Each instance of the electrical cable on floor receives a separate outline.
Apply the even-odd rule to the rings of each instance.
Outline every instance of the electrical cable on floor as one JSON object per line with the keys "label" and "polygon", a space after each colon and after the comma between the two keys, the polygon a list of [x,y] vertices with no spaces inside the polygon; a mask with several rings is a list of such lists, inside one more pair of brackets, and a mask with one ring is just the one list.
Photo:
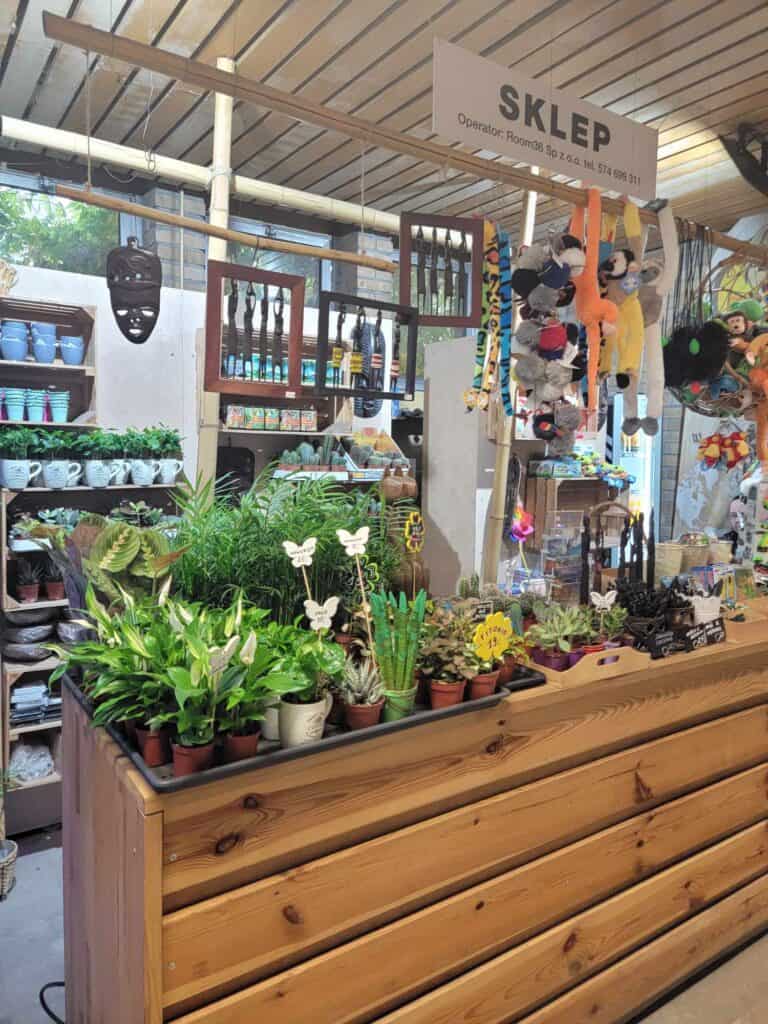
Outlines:
{"label": "electrical cable on floor", "polygon": [[45,998],[45,994],[49,989],[56,988],[65,988],[65,982],[51,982],[43,986],[39,993],[39,1001],[44,1011],[51,1020],[58,1024],[66,1024],[65,1020],[56,1015],[47,1004]]}

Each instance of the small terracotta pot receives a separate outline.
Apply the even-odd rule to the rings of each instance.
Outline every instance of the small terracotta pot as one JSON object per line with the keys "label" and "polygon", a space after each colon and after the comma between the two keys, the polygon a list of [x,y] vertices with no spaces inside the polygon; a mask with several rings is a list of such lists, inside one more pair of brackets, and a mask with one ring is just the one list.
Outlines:
{"label": "small terracotta pot", "polygon": [[434,680],[430,682],[430,697],[431,707],[435,710],[455,705],[462,702],[466,685],[466,680],[458,683],[437,681]]}
{"label": "small terracotta pot", "polygon": [[500,686],[512,681],[517,665],[517,660],[514,655],[505,655],[501,666],[498,672],[498,682]]}
{"label": "small terracotta pot", "polygon": [[261,733],[258,731],[252,734],[242,735],[226,734],[224,738],[224,756],[225,762],[229,764],[256,756]]}
{"label": "small terracotta pot", "polygon": [[528,616],[523,619],[523,628],[524,632],[526,632],[533,627],[532,626],[536,624],[536,620],[535,616]]}
{"label": "small terracotta pot", "polygon": [[63,600],[65,596],[65,587],[64,582],[60,580],[61,581],[45,581],[44,584],[46,598],[49,600]]}
{"label": "small terracotta pot", "polygon": [[202,746],[187,747],[172,743],[173,753],[173,761],[174,777],[180,777],[204,771],[212,766],[214,754],[214,744],[210,743]]}
{"label": "small terracotta pot", "polygon": [[605,648],[605,644],[602,642],[591,644],[584,644],[582,648],[584,655],[602,652]]}
{"label": "small terracotta pot", "polygon": [[381,482],[381,492],[385,500],[389,502],[396,500],[403,496],[402,479],[395,476],[389,471],[385,470]]}
{"label": "small terracotta pot", "polygon": [[501,671],[498,670],[493,672],[480,674],[476,675],[470,682],[469,687],[469,699],[474,700],[489,696],[494,693],[501,680]]}
{"label": "small terracotta pot", "polygon": [[153,731],[136,727],[135,732],[137,741],[141,755],[148,767],[159,767],[171,761],[171,752],[168,731],[164,729]]}
{"label": "small terracotta pot", "polygon": [[350,730],[356,730],[372,726],[379,723],[384,705],[384,697],[378,702],[371,705],[357,705],[345,704],[345,718],[347,726]]}
{"label": "small terracotta pot", "polygon": [[38,583],[35,584],[17,585],[17,594],[20,603],[32,603],[38,601],[40,588]]}

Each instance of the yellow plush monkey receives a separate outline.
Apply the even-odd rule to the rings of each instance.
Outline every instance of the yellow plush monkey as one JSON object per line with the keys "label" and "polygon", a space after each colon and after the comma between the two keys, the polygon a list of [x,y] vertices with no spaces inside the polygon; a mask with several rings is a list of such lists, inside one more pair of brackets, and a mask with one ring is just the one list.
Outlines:
{"label": "yellow plush monkey", "polygon": [[[612,372],[615,358],[617,377],[629,378],[638,375],[642,358],[644,335],[644,320],[638,294],[640,286],[640,260],[643,242],[638,208],[630,200],[626,200],[624,208],[624,226],[630,248],[617,249],[600,265],[601,279],[604,284],[607,298],[614,302],[618,309],[617,329],[615,335],[606,339],[601,354],[600,373],[604,375]],[[619,387],[625,387],[629,381],[618,379]]]}

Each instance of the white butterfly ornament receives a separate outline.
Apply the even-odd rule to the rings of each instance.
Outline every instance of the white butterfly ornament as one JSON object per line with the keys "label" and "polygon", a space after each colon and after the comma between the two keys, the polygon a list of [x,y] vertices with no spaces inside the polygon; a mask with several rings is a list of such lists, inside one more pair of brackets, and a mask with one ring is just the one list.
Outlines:
{"label": "white butterfly ornament", "polygon": [[326,629],[330,629],[333,618],[338,608],[339,602],[339,597],[334,596],[327,599],[322,605],[315,601],[308,599],[304,601],[304,605],[307,616],[310,622],[310,628],[316,631]]}
{"label": "white butterfly ornament", "polygon": [[597,592],[591,592],[591,602],[596,610],[601,613],[609,611],[614,604],[617,598],[617,591],[613,590],[603,595]]}
{"label": "white butterfly ornament", "polygon": [[311,565],[313,557],[315,553],[317,541],[316,537],[309,537],[300,546],[291,541],[283,541],[282,545],[294,568],[306,567]]}
{"label": "white butterfly ornament", "polygon": [[369,537],[370,528],[366,525],[357,530],[354,534],[344,529],[339,529],[336,531],[341,544],[345,547],[345,552],[349,557],[362,555],[366,552],[366,547]]}

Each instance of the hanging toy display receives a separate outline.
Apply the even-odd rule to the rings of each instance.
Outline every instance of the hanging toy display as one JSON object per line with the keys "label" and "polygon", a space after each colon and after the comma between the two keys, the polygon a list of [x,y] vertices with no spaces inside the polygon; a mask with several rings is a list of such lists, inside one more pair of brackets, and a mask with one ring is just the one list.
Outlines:
{"label": "hanging toy display", "polygon": [[500,284],[499,237],[498,229],[492,222],[484,221],[483,227],[482,302],[482,315],[477,335],[475,361],[472,387],[463,393],[463,397],[467,410],[487,408],[488,394],[485,388],[486,367],[490,360],[490,353],[498,349],[500,338],[501,303]]}
{"label": "hanging toy display", "polygon": [[750,455],[750,447],[748,442],[747,435],[744,431],[734,430],[729,434],[719,432],[704,437],[699,444],[697,459],[703,463],[708,470],[724,464],[726,470],[731,470]]}
{"label": "hanging toy display", "polygon": [[[571,278],[575,287],[574,299],[577,316],[586,329],[588,357],[587,366],[587,403],[591,419],[596,420],[598,405],[598,374],[601,346],[601,336],[608,338],[615,334],[618,312],[615,304],[600,295],[598,276],[601,228],[601,196],[598,189],[589,188],[587,208],[580,206],[573,208],[568,238],[572,245],[583,246],[584,254],[582,269],[571,265]],[[585,234],[585,212],[586,216],[586,239]]]}
{"label": "hanging toy display", "polygon": [[638,210],[634,203],[626,199],[624,207],[624,225],[629,247],[614,249],[610,256],[601,263],[599,268],[600,280],[606,296],[617,308],[616,332],[606,334],[600,355],[599,372],[604,377],[614,372],[614,361],[617,386],[622,390],[628,386],[632,378],[638,379],[644,340],[644,326],[642,310],[639,298],[640,278],[640,266],[639,257],[642,251],[642,232]]}
{"label": "hanging toy display", "polygon": [[508,538],[513,542],[518,544],[520,562],[528,575],[530,572],[525,557],[523,544],[535,531],[534,516],[524,508],[520,498],[520,487],[522,476],[522,468],[518,455],[512,455],[507,487],[506,505],[509,522],[507,533]]}
{"label": "hanging toy display", "polygon": [[118,327],[123,335],[133,344],[142,344],[147,341],[156,326],[159,314],[162,280],[162,268],[160,260],[155,254],[138,247],[138,239],[131,235],[127,240],[127,245],[113,249],[107,256],[106,275],[112,309]]}

